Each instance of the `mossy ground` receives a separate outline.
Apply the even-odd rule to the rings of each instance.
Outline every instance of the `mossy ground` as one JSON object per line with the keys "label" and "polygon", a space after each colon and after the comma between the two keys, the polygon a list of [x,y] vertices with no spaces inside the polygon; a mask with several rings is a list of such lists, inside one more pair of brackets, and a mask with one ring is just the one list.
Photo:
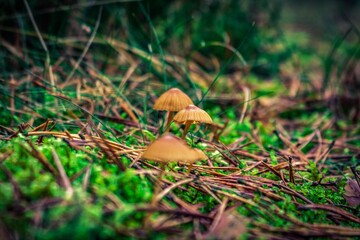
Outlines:
{"label": "mossy ground", "polygon": [[[289,16],[289,5],[279,1],[255,3],[251,1],[202,1],[190,3],[175,1],[162,7],[161,1],[126,3],[76,5],[78,10],[68,8],[59,1],[65,11],[29,1],[30,10],[9,1],[5,6],[10,12],[1,12],[0,43],[1,92],[0,117],[0,239],[140,239],[258,239],[345,238],[360,237],[360,206],[351,206],[343,196],[349,193],[347,180],[355,179],[360,167],[359,84],[359,39],[356,26],[352,21],[337,22],[321,36],[284,25],[283,18]],[[197,162],[191,172],[185,164],[169,163],[162,175],[158,163],[140,158],[146,146],[163,133],[166,114],[152,109],[156,97],[171,87],[178,87],[188,94],[196,105],[207,111],[217,126],[193,125],[185,141],[192,147],[200,149],[208,156],[207,160]],[[180,137],[183,126],[172,123],[170,131]],[[34,14],[35,24],[26,16]],[[23,10],[24,14],[13,13],[14,9]]]}

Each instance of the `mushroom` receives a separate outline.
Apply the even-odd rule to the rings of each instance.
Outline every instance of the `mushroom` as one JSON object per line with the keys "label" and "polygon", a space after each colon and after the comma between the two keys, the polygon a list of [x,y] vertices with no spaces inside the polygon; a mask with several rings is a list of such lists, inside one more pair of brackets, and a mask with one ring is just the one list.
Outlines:
{"label": "mushroom", "polygon": [[167,132],[169,128],[172,120],[174,116],[174,113],[183,109],[190,104],[193,104],[192,100],[187,96],[184,92],[177,88],[172,88],[170,89],[164,93],[156,100],[153,108],[156,110],[168,111],[168,115],[165,132],[166,130]]}
{"label": "mushroom", "polygon": [[[165,134],[150,144],[145,151],[141,156],[141,158],[154,161],[159,162],[162,170],[160,174],[157,178],[159,180],[161,179],[165,169],[165,165],[170,162],[177,162],[186,163],[190,164],[188,171],[189,173],[194,163],[199,160],[205,159],[208,157],[200,150],[189,147],[185,141],[181,139],[170,133],[165,133]],[[155,197],[159,192],[161,187],[158,183],[154,191],[154,195]],[[151,204],[156,206],[158,199],[154,197]],[[149,219],[150,215],[146,218]]]}
{"label": "mushroom", "polygon": [[192,124],[201,123],[212,124],[213,122],[211,118],[206,111],[205,111],[194,105],[190,104],[185,108],[177,113],[174,117],[174,121],[180,124],[185,124],[184,130],[183,131],[182,138],[184,139],[191,125]]}
{"label": "mushroom", "polygon": [[166,133],[149,145],[141,157],[144,159],[157,161],[163,165],[163,166],[170,162],[176,162],[187,163],[191,164],[199,160],[206,159],[207,157],[202,151],[198,149],[194,149],[188,146],[186,142],[181,139],[170,133]]}
{"label": "mushroom", "polygon": [[[194,163],[199,160],[205,159],[208,157],[200,150],[189,147],[185,141],[181,139],[170,133],[165,133],[165,134],[150,144],[142,155],[141,158],[149,160],[153,160],[159,162],[161,165],[161,169],[164,170],[166,164],[170,162],[177,162],[186,163],[190,164],[188,171],[189,173]],[[160,191],[160,185],[157,185],[155,189],[155,195]],[[163,170],[158,177],[158,181],[162,178]],[[156,198],[154,198],[152,202],[153,205],[156,205]]]}

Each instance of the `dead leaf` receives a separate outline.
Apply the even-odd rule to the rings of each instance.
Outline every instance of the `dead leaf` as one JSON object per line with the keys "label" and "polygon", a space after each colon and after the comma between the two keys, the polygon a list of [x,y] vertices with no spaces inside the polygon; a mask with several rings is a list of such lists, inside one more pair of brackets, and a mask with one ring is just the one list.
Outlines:
{"label": "dead leaf", "polygon": [[216,239],[220,240],[239,239],[239,237],[247,232],[247,226],[246,228],[247,221],[245,218],[240,216],[240,215],[233,213],[227,213],[225,212],[216,226],[212,231],[207,234],[206,239]]}
{"label": "dead leaf", "polygon": [[360,187],[358,183],[354,180],[353,179],[349,179],[346,184],[345,189],[344,197],[350,206],[356,207],[357,206],[360,204]]}

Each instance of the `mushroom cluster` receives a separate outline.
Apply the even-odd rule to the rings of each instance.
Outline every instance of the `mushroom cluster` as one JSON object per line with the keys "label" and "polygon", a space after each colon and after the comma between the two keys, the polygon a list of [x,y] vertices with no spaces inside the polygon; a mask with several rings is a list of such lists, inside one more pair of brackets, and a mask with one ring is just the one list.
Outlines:
{"label": "mushroom cluster", "polygon": [[[141,156],[142,159],[151,160],[159,162],[163,168],[168,162],[175,162],[189,164],[189,169],[191,169],[193,163],[197,161],[206,159],[207,157],[201,150],[192,148],[183,140],[192,124],[198,124],[202,123],[209,124],[213,123],[211,118],[205,111],[194,105],[191,99],[183,92],[177,88],[172,88],[161,95],[156,101],[154,105],[154,110],[168,111],[165,134],[150,144]],[[169,132],[171,121],[177,122],[176,123],[185,125],[182,135],[182,140]]]}
{"label": "mushroom cluster", "polygon": [[[168,132],[172,121],[174,120],[177,123],[181,124],[185,124],[182,136],[183,140],[184,139],[192,123],[193,124],[205,123],[208,124],[214,124],[211,118],[205,111],[194,105],[192,101],[184,92],[177,88],[171,88],[171,89],[162,94],[156,101],[153,108],[156,110],[164,111],[168,111],[168,115],[166,125],[165,132]],[[174,112],[178,112],[176,116]]]}
{"label": "mushroom cluster", "polygon": [[168,111],[168,116],[165,131],[168,131],[171,123],[173,119],[175,112],[177,112],[183,109],[190,104],[193,104],[192,100],[183,92],[180,89],[176,88],[171,88],[171,89],[162,94],[156,101],[153,108],[156,110],[164,111]]}

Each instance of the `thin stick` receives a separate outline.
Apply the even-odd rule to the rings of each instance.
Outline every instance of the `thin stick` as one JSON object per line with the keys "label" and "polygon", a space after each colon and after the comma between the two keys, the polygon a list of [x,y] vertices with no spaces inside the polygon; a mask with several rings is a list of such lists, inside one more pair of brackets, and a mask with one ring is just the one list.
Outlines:
{"label": "thin stick", "polygon": [[81,55],[75,64],[75,65],[71,72],[68,76],[65,81],[66,83],[69,79],[70,80],[74,73],[78,68],[83,59],[87,53],[96,35],[98,28],[99,27],[102,14],[102,10],[103,8],[101,5],[99,12],[97,20],[93,31],[91,36],[84,49]]}
{"label": "thin stick", "polygon": [[24,0],[24,3],[30,19],[32,23],[34,28],[35,28],[36,34],[37,34],[41,44],[45,52],[48,54],[48,49],[45,43],[35,21],[29,5],[27,1],[28,0]]}

